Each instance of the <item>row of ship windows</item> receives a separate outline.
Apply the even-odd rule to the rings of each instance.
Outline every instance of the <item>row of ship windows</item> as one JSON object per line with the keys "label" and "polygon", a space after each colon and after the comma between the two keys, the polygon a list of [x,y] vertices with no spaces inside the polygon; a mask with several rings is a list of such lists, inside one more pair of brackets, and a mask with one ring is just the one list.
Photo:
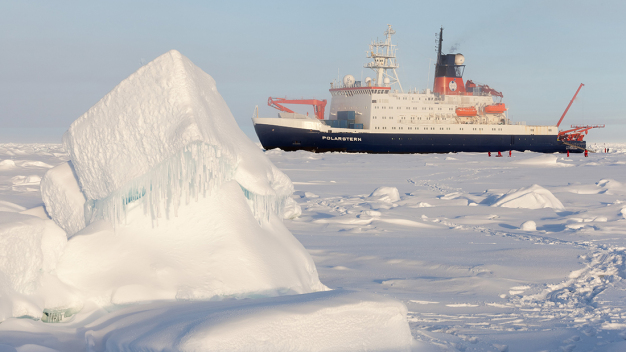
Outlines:
{"label": "row of ship windows", "polygon": [[[374,109],[387,109],[387,107],[385,106],[374,106]],[[433,106],[427,109],[426,107],[422,107],[422,110],[434,110]],[[411,107],[405,107],[406,110],[411,110]],[[412,110],[418,110],[418,108],[417,107],[413,107]],[[389,105],[388,109],[394,109],[394,107],[390,106]],[[399,107],[396,107],[397,110],[401,110],[403,108]],[[443,108],[439,108],[436,110],[441,111],[443,110]],[[453,108],[448,108],[449,111],[453,111]]]}
{"label": "row of ship windows", "polygon": [[[433,127],[424,127],[423,130],[434,130],[437,128]],[[417,127],[407,127],[407,130],[411,130],[413,129],[418,130],[421,128]],[[446,127],[447,128],[440,127],[439,130],[449,130],[452,128]],[[389,129],[397,129],[401,130],[404,128],[402,127],[392,127]],[[387,127],[374,127],[374,129],[387,129]],[[460,128],[460,130],[463,130],[463,128]]]}
{"label": "row of ship windows", "polygon": [[[424,101],[431,101],[435,99],[431,97],[430,97],[429,98],[425,98]],[[388,102],[388,99],[378,99],[382,101],[379,102]],[[405,96],[401,98],[403,99],[401,100],[407,100],[409,99]],[[415,97],[411,97],[411,99],[412,101],[416,100]],[[417,100],[419,101],[423,100],[419,96]],[[377,100],[372,100],[372,103],[377,103]],[[395,97],[398,99],[399,101],[399,97]]]}
{"label": "row of ship windows", "polygon": [[[415,117],[413,116],[409,119],[414,120],[422,120],[422,117]],[[381,119],[394,119],[393,115],[389,117],[383,116],[382,115]],[[437,117],[433,118],[432,119],[440,120],[438,119],[445,119],[445,116],[441,117]],[[406,117],[402,116],[399,118],[402,120],[406,120]],[[426,117],[423,119],[427,120],[431,120],[431,119],[431,117]],[[372,119],[377,119],[378,117],[376,116],[372,116]],[[452,117],[452,115],[448,115],[448,117]]]}
{"label": "row of ship windows", "polygon": [[[437,128],[433,127],[424,127],[421,129],[426,130],[434,130]],[[419,127],[407,127],[408,131],[413,129],[418,130],[421,128]],[[440,127],[439,130],[449,130],[452,128],[448,127]],[[482,128],[472,128],[472,130],[477,131],[481,131],[484,129]],[[493,131],[502,131],[502,128],[492,128]],[[403,127],[391,127],[391,129],[398,129],[402,131]],[[388,129],[385,127],[374,127],[374,129]],[[461,127],[461,128],[458,129],[462,131],[465,129]]]}

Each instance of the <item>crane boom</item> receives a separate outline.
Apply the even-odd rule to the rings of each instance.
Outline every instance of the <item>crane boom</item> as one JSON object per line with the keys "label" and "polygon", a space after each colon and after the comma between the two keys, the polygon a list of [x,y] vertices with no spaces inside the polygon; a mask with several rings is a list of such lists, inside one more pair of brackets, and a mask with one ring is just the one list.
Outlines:
{"label": "crane boom", "polygon": [[577,90],[572,99],[565,110],[560,119],[556,125],[558,127],[559,127],[563,119],[574,101],[577,95],[581,89],[584,85],[585,84],[581,83]]}
{"label": "crane boom", "polygon": [[325,112],[325,107],[327,103],[327,100],[307,99],[296,99],[276,98],[268,97],[268,106],[274,107],[280,111],[289,113],[293,113],[295,112],[286,107],[281,104],[294,104],[309,105],[313,105],[315,115],[318,119],[323,120]]}

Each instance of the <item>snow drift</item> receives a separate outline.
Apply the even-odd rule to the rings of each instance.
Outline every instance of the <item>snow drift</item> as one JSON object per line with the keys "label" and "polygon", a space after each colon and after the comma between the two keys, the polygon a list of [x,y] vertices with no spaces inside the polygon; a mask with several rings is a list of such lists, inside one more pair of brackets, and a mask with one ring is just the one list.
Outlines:
{"label": "snow drift", "polygon": [[536,184],[529,187],[511,191],[500,198],[493,204],[491,206],[495,207],[518,208],[531,209],[552,208],[556,210],[563,210],[565,209],[562,203],[548,190]]}
{"label": "snow drift", "polygon": [[406,306],[396,301],[376,295],[344,291],[332,291],[269,299],[248,300],[244,302],[193,302],[173,304],[157,304],[120,310],[87,326],[85,337],[91,351],[240,351],[351,351],[358,350],[409,351],[412,340],[406,318]]}

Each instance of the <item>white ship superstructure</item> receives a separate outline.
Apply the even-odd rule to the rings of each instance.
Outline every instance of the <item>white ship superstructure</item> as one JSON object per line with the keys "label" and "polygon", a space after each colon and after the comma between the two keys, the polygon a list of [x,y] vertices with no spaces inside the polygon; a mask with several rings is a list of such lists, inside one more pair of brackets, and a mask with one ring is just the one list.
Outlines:
{"label": "white ship superstructure", "polygon": [[[289,150],[304,149],[316,151],[338,150],[360,152],[391,153],[484,151],[529,150],[550,152],[584,148],[579,142],[566,144],[558,140],[559,131],[556,125],[534,126],[511,122],[506,115],[506,106],[501,102],[502,94],[485,85],[478,85],[469,80],[465,85],[463,78],[465,57],[461,54],[441,54],[442,30],[439,39],[439,47],[433,89],[404,91],[397,75],[396,47],[390,40],[395,32],[390,25],[385,32],[385,40],[371,42],[367,57],[372,60],[363,67],[373,70],[374,78],[366,78],[364,82],[356,81],[352,75],[346,75],[341,82],[331,82],[330,92],[332,96],[328,120],[323,120],[298,114],[283,114],[278,118],[253,118],[256,131],[265,148],[279,148]],[[326,102],[320,107],[323,114]],[[281,111],[291,111],[281,106]]]}

